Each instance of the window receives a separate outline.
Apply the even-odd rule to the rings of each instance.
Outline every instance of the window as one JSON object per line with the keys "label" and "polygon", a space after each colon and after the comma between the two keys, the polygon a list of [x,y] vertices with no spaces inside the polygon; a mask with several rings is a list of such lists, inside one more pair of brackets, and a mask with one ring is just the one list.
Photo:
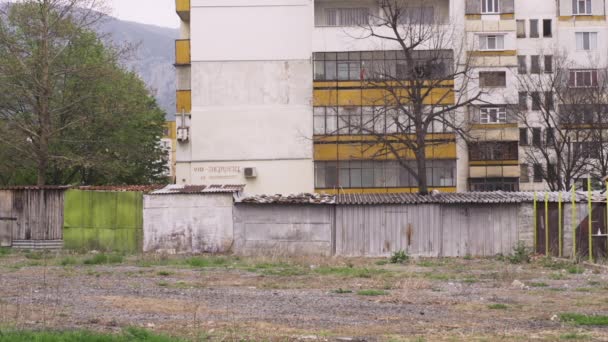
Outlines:
{"label": "window", "polygon": [[528,97],[527,92],[519,92],[518,95],[518,106],[519,110],[524,111],[528,110],[528,102],[527,104]]}
{"label": "window", "polygon": [[539,92],[533,92],[531,93],[532,103],[532,110],[536,111],[541,110],[541,97]]}
{"label": "window", "polygon": [[502,35],[480,35],[480,49],[483,50],[504,50],[504,36]]}
{"label": "window", "polygon": [[404,7],[398,21],[401,24],[433,24],[435,21],[435,14],[434,7]]}
{"label": "window", "polygon": [[480,72],[479,75],[480,82],[480,87],[506,87],[506,72]]}
{"label": "window", "polygon": [[548,38],[552,37],[552,20],[550,19],[544,19],[543,22],[543,37]]}
{"label": "window", "polygon": [[581,142],[577,143],[573,143],[573,147],[574,155],[577,157],[585,158],[594,159],[600,158],[600,152],[598,148],[598,143],[590,142]]}
{"label": "window", "polygon": [[544,93],[545,97],[545,105],[547,110],[554,110],[554,100],[553,93],[551,92],[546,92]]}
{"label": "window", "polygon": [[517,32],[517,38],[526,38],[526,24],[525,20],[516,20]]}
{"label": "window", "polygon": [[551,55],[547,55],[545,56],[544,57],[544,72],[547,73],[553,73],[553,56]]}
{"label": "window", "polygon": [[[335,188],[339,186],[345,188],[384,188],[407,187],[414,187],[418,186],[417,180],[409,171],[398,163],[393,161],[355,160],[350,161],[330,162],[319,161],[315,162],[315,187],[318,189],[328,189]],[[426,172],[429,186],[436,187],[455,187],[456,160],[428,160]],[[413,170],[417,167],[415,162],[410,162],[409,165]]]}
{"label": "window", "polygon": [[518,160],[518,142],[484,142],[482,143],[471,143],[469,146],[469,156],[471,161],[495,161],[514,160]]}
{"label": "window", "polygon": [[482,108],[480,111],[480,124],[488,124],[507,123],[506,108],[502,107],[490,107],[488,108]]}
{"label": "window", "polygon": [[337,134],[337,124],[338,120],[336,107],[314,107],[313,112],[313,126],[315,135],[333,135]]}
{"label": "window", "polygon": [[520,141],[520,146],[528,146],[529,144],[529,140],[528,129],[526,128],[521,128],[519,129]]}
{"label": "window", "polygon": [[542,145],[542,139],[541,132],[541,128],[532,128],[532,142],[533,146],[537,147],[541,147]]}
{"label": "window", "polygon": [[518,73],[521,74],[527,74],[527,69],[526,56],[520,56],[522,55],[518,56],[517,55],[518,63]]}
{"label": "window", "polygon": [[533,181],[536,183],[542,182],[543,180],[543,168],[541,164],[534,164],[533,171]]}
{"label": "window", "polygon": [[539,38],[539,30],[538,26],[539,22],[537,19],[531,19],[530,22],[530,38]]}
{"label": "window", "polygon": [[554,140],[555,136],[554,133],[554,129],[551,127],[549,127],[545,129],[545,133],[546,143],[548,145],[554,144]]}
{"label": "window", "polygon": [[519,191],[519,182],[518,178],[481,178],[477,179],[472,177],[469,181],[469,190],[472,191],[482,192],[501,191]]}
{"label": "window", "polygon": [[329,8],[325,10],[326,20],[325,24],[328,26],[352,26],[367,25],[369,22],[369,8]]}
{"label": "window", "polygon": [[520,182],[522,183],[526,183],[530,182],[529,172],[529,168],[528,164],[521,164],[520,169]]}
{"label": "window", "polygon": [[580,88],[589,87],[598,87],[598,75],[597,70],[570,70],[569,75],[569,86],[574,87]]}
{"label": "window", "polygon": [[592,12],[591,3],[593,2],[590,0],[572,0],[573,14],[576,15],[590,15]]}
{"label": "window", "polygon": [[482,4],[482,8],[481,12],[484,14],[495,14],[499,13],[499,0],[481,0]]}
{"label": "window", "polygon": [[541,69],[540,64],[540,56],[536,55],[532,55],[534,56],[531,56],[531,68],[530,70],[531,74],[540,74]]}
{"label": "window", "polygon": [[576,49],[582,51],[586,51],[595,50],[597,47],[597,32],[575,32],[576,40]]}

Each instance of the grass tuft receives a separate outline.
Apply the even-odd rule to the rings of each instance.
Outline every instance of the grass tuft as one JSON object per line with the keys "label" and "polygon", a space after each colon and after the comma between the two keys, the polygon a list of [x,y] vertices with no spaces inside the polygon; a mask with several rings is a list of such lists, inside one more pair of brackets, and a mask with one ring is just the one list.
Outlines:
{"label": "grass tuft", "polygon": [[560,335],[560,339],[563,340],[585,340],[589,339],[589,335],[572,332],[573,333],[568,333]]}
{"label": "grass tuft", "polygon": [[498,303],[494,304],[492,304],[488,305],[488,308],[494,310],[504,310],[508,309],[508,306],[504,304]]}
{"label": "grass tuft", "polygon": [[548,287],[549,285],[547,283],[541,282],[532,282],[528,284],[531,287]]}
{"label": "grass tuft", "polygon": [[115,254],[108,255],[101,253],[102,254],[97,254],[91,258],[85,259],[83,262],[84,265],[91,265],[112,264],[118,264],[123,262],[123,256]]}
{"label": "grass tuft", "polygon": [[71,257],[66,257],[60,260],[60,265],[62,266],[66,266],[73,265],[77,264],[77,260],[75,258]]}
{"label": "grass tuft", "polygon": [[0,331],[0,342],[28,342],[32,341],[55,342],[75,342],[84,341],[107,342],[182,342],[183,340],[162,335],[155,334],[139,328],[127,328],[120,334],[107,334],[89,331],[67,331],[63,332],[45,331]]}
{"label": "grass tuft", "polygon": [[562,321],[581,326],[608,326],[608,316],[604,315],[589,315],[574,313],[564,313],[559,315],[559,316]]}
{"label": "grass tuft", "polygon": [[361,290],[357,292],[358,295],[365,296],[381,296],[386,295],[389,293],[383,290]]}

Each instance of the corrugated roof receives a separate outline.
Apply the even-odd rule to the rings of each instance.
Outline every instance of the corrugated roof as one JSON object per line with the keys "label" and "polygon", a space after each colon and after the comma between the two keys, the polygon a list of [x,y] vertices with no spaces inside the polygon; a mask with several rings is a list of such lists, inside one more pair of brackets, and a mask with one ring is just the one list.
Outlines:
{"label": "corrugated roof", "polygon": [[0,190],[67,190],[71,187],[69,186],[0,186]]}
{"label": "corrugated roof", "polygon": [[119,185],[115,186],[80,186],[75,188],[81,190],[98,191],[105,191],[128,192],[150,192],[155,190],[162,189],[166,185]]}
{"label": "corrugated roof", "polygon": [[156,195],[184,194],[228,193],[234,193],[243,192],[245,185],[219,185],[215,184],[211,185],[179,185],[169,185],[161,189],[152,192],[151,194]]}
{"label": "corrugated roof", "polygon": [[335,196],[324,194],[301,193],[303,194],[281,195],[280,194],[274,195],[264,195],[248,196],[237,200],[242,203],[261,204],[335,204]]}

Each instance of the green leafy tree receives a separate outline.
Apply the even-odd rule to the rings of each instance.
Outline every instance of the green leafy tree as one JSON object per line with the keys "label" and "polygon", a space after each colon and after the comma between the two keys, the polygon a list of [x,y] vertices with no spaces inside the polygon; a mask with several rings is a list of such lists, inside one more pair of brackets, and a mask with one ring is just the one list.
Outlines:
{"label": "green leafy tree", "polygon": [[126,50],[105,45],[92,29],[104,16],[99,10],[99,0],[27,0],[6,7],[0,17],[0,78],[0,156],[9,156],[0,159],[0,182],[11,184],[35,181],[38,185],[55,184],[141,184],[165,181],[165,155],[159,143],[163,128],[164,116],[140,79],[134,74],[122,69],[119,62]]}

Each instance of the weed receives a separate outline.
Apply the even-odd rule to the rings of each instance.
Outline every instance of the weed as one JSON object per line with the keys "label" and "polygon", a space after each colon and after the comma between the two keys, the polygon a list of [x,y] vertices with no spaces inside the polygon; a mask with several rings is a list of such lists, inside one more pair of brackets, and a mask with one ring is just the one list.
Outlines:
{"label": "weed", "polygon": [[578,292],[592,292],[592,289],[590,288],[576,288],[575,291]]}
{"label": "weed", "polygon": [[361,290],[357,292],[358,295],[365,296],[381,296],[389,294],[386,291],[382,290]]}
{"label": "weed", "polygon": [[573,313],[564,313],[559,315],[559,316],[562,321],[581,326],[608,326],[608,316],[604,315],[589,315]]}
{"label": "weed", "polygon": [[73,265],[77,264],[77,260],[75,258],[71,257],[65,257],[60,261],[60,265],[63,266]]}
{"label": "weed", "polygon": [[496,303],[498,304],[492,304],[488,305],[488,308],[494,310],[504,310],[508,309],[508,306],[504,304]]}
{"label": "weed", "polygon": [[588,284],[592,286],[597,286],[601,285],[601,282],[597,281],[588,281]]}
{"label": "weed", "polygon": [[183,340],[155,334],[139,328],[127,328],[120,335],[106,334],[97,332],[85,331],[66,331],[62,332],[46,331],[24,331],[4,332],[0,333],[0,342],[26,342],[33,341],[56,342],[88,341],[107,342],[181,342]]}
{"label": "weed", "polygon": [[168,287],[169,285],[169,283],[165,281],[160,281],[162,282],[158,282],[157,285],[161,287]]}
{"label": "weed", "polygon": [[478,280],[472,277],[469,277],[465,278],[461,281],[464,283],[472,284],[477,282]]}
{"label": "weed", "polygon": [[5,256],[11,254],[12,251],[11,248],[5,247],[0,247],[0,256]]}
{"label": "weed", "polygon": [[108,255],[101,253],[102,254],[97,254],[91,258],[85,259],[82,264],[89,265],[113,264],[118,264],[123,262],[123,256],[115,254],[109,255]]}
{"label": "weed", "polygon": [[162,276],[169,276],[173,273],[166,271],[159,271],[157,274],[157,275]]}
{"label": "weed", "polygon": [[223,257],[191,257],[193,258],[186,259],[185,262],[188,265],[192,267],[205,268],[218,267],[225,266],[229,263],[227,258]]}
{"label": "weed", "polygon": [[550,275],[549,274],[549,278],[553,280],[567,280],[568,278],[567,276],[561,273],[554,273]]}
{"label": "weed", "polygon": [[427,278],[434,280],[446,281],[451,279],[450,275],[445,273],[426,273],[423,275]]}
{"label": "weed", "polygon": [[473,258],[470,254],[466,254],[463,258],[465,260],[472,260]]}
{"label": "weed", "polygon": [[543,282],[532,282],[528,284],[530,287],[548,287],[549,285]]}
{"label": "weed", "polygon": [[401,263],[401,264],[405,263],[409,260],[409,256],[407,254],[404,250],[399,250],[401,251],[394,252],[390,258],[389,261],[393,264]]}
{"label": "weed", "polygon": [[381,266],[385,265],[389,263],[388,260],[378,260],[380,261],[376,261],[375,264],[379,266]]}
{"label": "weed", "polygon": [[320,267],[314,270],[315,273],[323,275],[335,275],[344,277],[361,278],[371,278],[375,275],[387,272],[386,271],[378,269],[359,268],[341,267]]}
{"label": "weed", "polygon": [[515,247],[513,248],[513,252],[511,256],[508,257],[509,262],[513,264],[517,264],[528,263],[530,262],[530,258],[528,249],[525,245],[523,241],[519,241]]}
{"label": "weed", "polygon": [[27,259],[36,260],[42,260],[45,256],[45,254],[41,252],[29,252],[25,254],[25,256]]}
{"label": "weed", "polygon": [[353,291],[351,290],[339,288],[339,289],[332,291],[333,293],[340,294],[346,294],[353,293]]}
{"label": "weed", "polygon": [[571,265],[566,268],[566,269],[568,273],[573,274],[581,274],[583,273],[585,269],[584,268],[577,265]]}

